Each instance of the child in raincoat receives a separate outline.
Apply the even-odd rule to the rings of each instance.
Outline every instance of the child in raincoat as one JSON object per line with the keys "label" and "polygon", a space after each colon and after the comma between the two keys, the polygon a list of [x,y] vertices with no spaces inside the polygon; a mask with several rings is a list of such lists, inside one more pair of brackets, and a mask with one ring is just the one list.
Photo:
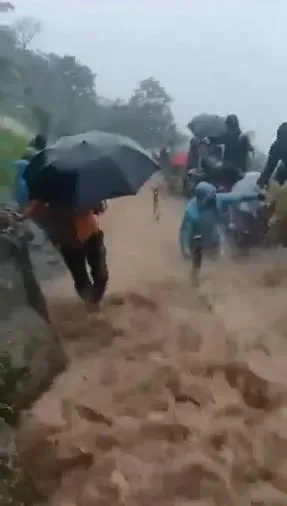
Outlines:
{"label": "child in raincoat", "polygon": [[180,229],[180,245],[182,254],[185,258],[190,256],[195,245],[195,236],[202,236],[202,246],[204,252],[213,257],[219,254],[221,245],[222,235],[220,231],[220,223],[224,224],[224,219],[228,221],[228,210],[229,206],[243,202],[252,201],[258,199],[258,193],[254,192],[246,194],[232,193],[217,193],[215,186],[206,182],[201,182],[197,184],[194,192],[195,196],[190,200],[185,211]]}

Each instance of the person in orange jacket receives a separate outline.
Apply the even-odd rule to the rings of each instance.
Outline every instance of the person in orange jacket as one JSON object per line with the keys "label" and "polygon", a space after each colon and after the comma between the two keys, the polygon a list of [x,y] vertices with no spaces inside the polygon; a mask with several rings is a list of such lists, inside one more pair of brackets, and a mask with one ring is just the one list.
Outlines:
{"label": "person in orange jacket", "polygon": [[[39,201],[31,201],[24,212],[24,217],[43,223],[53,244],[57,246],[66,265],[73,279],[76,292],[79,296],[88,305],[93,304],[98,305],[104,294],[107,286],[109,274],[106,259],[106,248],[104,242],[104,235],[100,225],[100,215],[106,208],[106,204],[102,203],[96,209],[83,212],[73,212],[46,205]],[[87,264],[89,267],[90,273],[88,273]]]}

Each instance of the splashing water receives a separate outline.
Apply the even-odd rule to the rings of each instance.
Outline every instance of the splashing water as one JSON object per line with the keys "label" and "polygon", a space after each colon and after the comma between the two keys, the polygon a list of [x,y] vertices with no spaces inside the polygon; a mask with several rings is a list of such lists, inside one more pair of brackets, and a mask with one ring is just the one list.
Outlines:
{"label": "splashing water", "polygon": [[287,341],[286,291],[287,279],[287,264],[282,253],[260,257],[243,265],[235,265],[227,262],[205,267],[201,286],[197,294],[190,288],[189,267],[181,262],[177,246],[178,228],[182,210],[179,201],[162,200],[161,223],[153,222],[151,190],[146,187],[139,196],[114,203],[104,220],[111,271],[111,286],[101,314],[87,317],[80,303],[74,298],[70,280],[64,280],[49,288],[52,316],[62,336],[70,361],[69,368],[37,402],[18,434],[18,447],[25,467],[51,506],[143,506],[154,504],[162,506],[206,506],[287,505],[287,401],[286,397]]}

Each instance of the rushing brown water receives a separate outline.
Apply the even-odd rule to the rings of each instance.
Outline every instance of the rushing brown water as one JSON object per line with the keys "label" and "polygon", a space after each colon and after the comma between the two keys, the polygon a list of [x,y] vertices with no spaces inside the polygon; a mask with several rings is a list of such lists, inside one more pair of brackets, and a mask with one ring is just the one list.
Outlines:
{"label": "rushing brown water", "polygon": [[282,254],[263,256],[244,265],[226,264],[205,267],[201,286],[197,292],[190,287],[188,266],[181,263],[177,243],[181,203],[163,200],[160,223],[153,221],[150,189],[146,187],[138,197],[115,202],[104,219],[111,272],[110,289],[101,314],[88,317],[75,297],[69,280],[61,280],[49,288],[52,316],[62,335],[71,365],[33,408],[31,420],[25,423],[17,439],[24,465],[33,477],[37,487],[47,498],[50,506],[261,506],[286,506],[287,502],[287,339],[287,317],[286,310],[287,268]]}

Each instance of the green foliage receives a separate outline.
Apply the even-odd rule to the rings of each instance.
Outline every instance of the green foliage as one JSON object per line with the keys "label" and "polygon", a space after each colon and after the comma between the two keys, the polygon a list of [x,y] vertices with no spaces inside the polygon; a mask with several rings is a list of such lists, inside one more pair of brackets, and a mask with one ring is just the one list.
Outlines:
{"label": "green foliage", "polygon": [[24,152],[27,145],[27,138],[23,136],[17,134],[9,130],[0,127],[0,187],[9,187],[13,183],[14,173],[13,169],[12,162],[22,156]]}
{"label": "green foliage", "polygon": [[69,55],[60,56],[53,53],[47,54],[30,50],[29,45],[33,37],[37,35],[41,27],[40,23],[32,18],[25,18],[9,26],[0,26],[0,112],[21,120],[33,131],[40,131],[54,137],[82,132],[91,129],[98,129],[130,136],[148,148],[160,148],[172,139],[177,140],[178,134],[171,109],[172,101],[164,87],[153,77],[149,77],[141,82],[128,101],[117,99],[106,104],[97,96],[96,76],[89,67],[78,61],[76,57]]}
{"label": "green foliage", "polygon": [[109,106],[98,107],[97,127],[110,132],[114,132],[132,137],[145,147],[150,148],[155,148],[163,146],[177,135],[176,128],[171,110],[171,105],[172,101],[165,89],[155,78],[151,77],[140,82],[139,87],[136,89],[128,102],[117,100]]}

